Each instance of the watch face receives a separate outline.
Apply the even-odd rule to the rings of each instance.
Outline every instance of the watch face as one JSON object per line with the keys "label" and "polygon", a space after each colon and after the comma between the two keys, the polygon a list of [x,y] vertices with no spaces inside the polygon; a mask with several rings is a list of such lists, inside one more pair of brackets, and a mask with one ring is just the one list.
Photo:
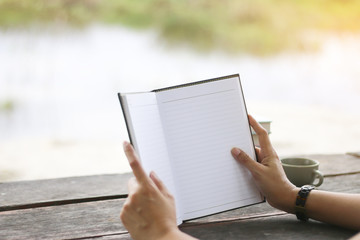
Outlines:
{"label": "watch face", "polygon": [[301,187],[301,191],[310,191],[315,188],[313,187],[315,186],[310,185],[305,185]]}

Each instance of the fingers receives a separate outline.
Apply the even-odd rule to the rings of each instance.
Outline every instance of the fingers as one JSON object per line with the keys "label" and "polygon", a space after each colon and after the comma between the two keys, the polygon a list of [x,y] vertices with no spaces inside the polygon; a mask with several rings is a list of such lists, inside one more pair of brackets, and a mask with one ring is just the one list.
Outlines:
{"label": "fingers", "polygon": [[120,213],[120,218],[126,228],[132,224],[136,222],[137,222],[136,216],[136,212],[133,207],[129,198],[127,198],[124,203]]}
{"label": "fingers", "polygon": [[136,178],[133,177],[129,179],[128,184],[128,194],[131,195],[135,193],[139,187],[139,185],[136,179]]}
{"label": "fingers", "polygon": [[127,142],[125,141],[123,144],[124,151],[131,167],[134,174],[139,183],[148,183],[149,180],[143,168],[142,167],[138,158],[136,155],[135,151],[131,145]]}
{"label": "fingers", "polygon": [[257,155],[257,160],[261,163],[262,158],[261,153],[261,149],[259,147],[255,147],[256,157]]}
{"label": "fingers", "polygon": [[258,136],[261,149],[265,152],[268,153],[272,152],[272,146],[267,132],[265,128],[264,128],[250,115],[248,115],[250,124]]}
{"label": "fingers", "polygon": [[259,171],[263,166],[259,163],[254,160],[243,151],[242,151],[238,148],[233,148],[231,151],[232,155],[235,159],[246,167],[253,175],[259,172]]}
{"label": "fingers", "polygon": [[[129,195],[134,194],[137,190],[139,188],[139,184],[148,184],[149,187],[153,186],[153,185],[146,174],[139,161],[138,157],[137,157],[133,148],[128,142],[124,142],[124,150],[129,162],[135,176],[135,178],[131,178],[128,183],[128,187]],[[152,181],[161,192],[164,193],[168,194],[169,192],[166,187],[156,174],[152,171],[150,174],[150,179],[151,177]]]}
{"label": "fingers", "polygon": [[151,170],[150,177],[153,181],[159,190],[164,194],[170,193],[169,192],[164,184],[160,179],[155,173],[156,172],[152,171]]}

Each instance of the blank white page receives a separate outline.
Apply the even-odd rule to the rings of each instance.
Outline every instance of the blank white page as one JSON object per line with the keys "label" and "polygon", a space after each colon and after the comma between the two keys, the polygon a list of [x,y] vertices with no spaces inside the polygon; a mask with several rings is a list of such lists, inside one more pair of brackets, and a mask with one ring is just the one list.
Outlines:
{"label": "blank white page", "polygon": [[239,77],[234,76],[230,78],[181,88],[173,89],[157,93],[157,97],[166,137],[170,159],[175,177],[175,182],[183,210],[183,220],[190,219],[215,213],[255,203],[261,202],[263,199],[256,187],[250,173],[245,168],[235,161],[231,155],[231,148],[236,146],[242,149],[255,160],[255,155],[244,101],[240,84]]}
{"label": "blank white page", "polygon": [[134,146],[141,160],[142,166],[148,174],[153,170],[158,175],[175,198],[176,204],[178,207],[177,211],[178,223],[180,223],[180,208],[181,204],[178,202],[176,190],[174,183],[173,174],[170,166],[168,154],[158,108],[155,93],[151,92],[143,93],[127,94],[122,96],[122,100],[128,113],[127,120]]}

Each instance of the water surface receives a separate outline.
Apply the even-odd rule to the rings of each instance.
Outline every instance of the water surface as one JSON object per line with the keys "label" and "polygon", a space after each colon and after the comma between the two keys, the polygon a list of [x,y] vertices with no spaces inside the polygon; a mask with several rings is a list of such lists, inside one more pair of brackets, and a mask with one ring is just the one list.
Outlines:
{"label": "water surface", "polygon": [[348,151],[359,151],[360,127],[360,58],[360,36],[329,36],[317,53],[285,53],[265,58],[246,55],[228,55],[220,52],[198,53],[184,46],[170,48],[163,44],[154,31],[136,31],[125,28],[94,25],[82,30],[0,30],[0,104],[9,101],[13,104],[13,110],[0,112],[0,173],[8,179],[27,179],[120,172],[129,170],[121,148],[121,141],[128,139],[116,93],[120,91],[146,91],[157,88],[236,73],[240,74],[249,111],[254,117],[272,119],[272,140],[280,155],[311,153],[344,153]]}

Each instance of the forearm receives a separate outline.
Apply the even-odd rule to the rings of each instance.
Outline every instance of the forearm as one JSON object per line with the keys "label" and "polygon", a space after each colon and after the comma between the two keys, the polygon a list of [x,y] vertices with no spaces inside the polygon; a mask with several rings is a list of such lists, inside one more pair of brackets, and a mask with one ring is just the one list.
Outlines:
{"label": "forearm", "polygon": [[344,227],[353,229],[360,230],[360,194],[355,194],[337,193],[313,190],[310,194],[307,200],[306,205],[306,210],[307,216],[313,219],[332,224]]}
{"label": "forearm", "polygon": [[[309,218],[323,222],[340,226],[353,229],[360,230],[360,195],[356,194],[336,193],[317,190],[310,191],[310,193],[306,201],[305,207],[306,209],[306,214]],[[287,199],[286,204],[283,204],[279,209],[286,211],[290,213],[295,213],[295,203],[298,190],[301,190],[298,188],[294,191],[287,193]]]}

